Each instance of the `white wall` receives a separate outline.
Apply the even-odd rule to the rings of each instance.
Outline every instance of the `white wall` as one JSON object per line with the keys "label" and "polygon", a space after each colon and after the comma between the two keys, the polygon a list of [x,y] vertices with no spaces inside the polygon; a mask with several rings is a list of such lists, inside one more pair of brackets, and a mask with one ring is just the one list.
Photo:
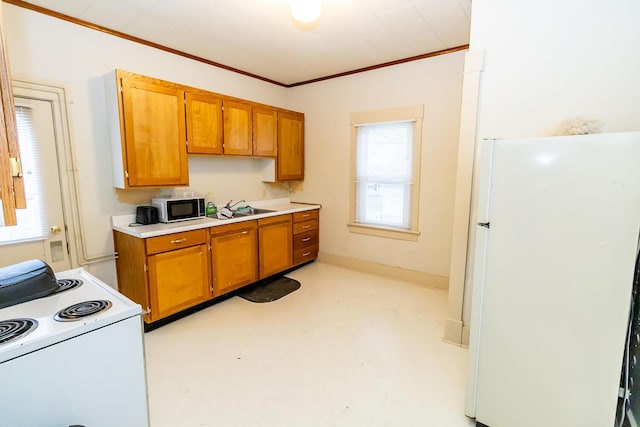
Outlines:
{"label": "white wall", "polygon": [[[118,68],[267,104],[284,107],[286,89],[200,63],[5,3],[2,3],[11,70],[14,77],[29,80],[67,86],[73,101],[70,112],[72,121],[71,136],[74,144],[80,184],[81,209],[85,227],[88,256],[95,257],[113,252],[110,216],[116,213],[134,213],[136,205],[148,203],[154,192],[147,190],[116,191],[112,186],[112,172],[106,118],[103,77],[111,70]],[[230,198],[251,200],[289,196],[288,191],[260,182],[260,160],[195,157],[190,157],[189,162],[191,178],[190,188],[224,204]],[[111,261],[89,265],[88,269],[109,283],[115,284],[115,264]]]}
{"label": "white wall", "polygon": [[[477,0],[472,3],[472,18],[470,52],[482,51],[484,55],[484,67],[481,79],[478,109],[477,138],[541,136],[550,127],[568,118],[582,115],[602,120],[606,132],[640,130],[640,54],[640,26],[637,21],[640,14],[640,3],[635,0],[614,0],[606,2],[594,0],[543,0],[525,3],[506,0]],[[468,277],[463,301],[450,301],[450,320],[460,320],[460,311],[454,308],[464,306],[462,321],[469,326],[471,285]],[[458,170],[458,179],[471,179],[471,170]],[[451,286],[465,286],[461,282]],[[451,292],[450,297],[462,293]],[[455,224],[463,228],[467,224]]]}
{"label": "white wall", "polygon": [[[147,203],[155,192],[147,190],[115,191],[112,187],[102,75],[117,68],[256,101],[306,112],[306,178],[303,185],[291,187],[260,183],[260,160],[198,157],[189,157],[191,189],[211,196],[218,204],[230,199],[257,199],[290,196],[295,200],[321,203],[321,252],[383,264],[424,273],[447,281],[449,265],[458,126],[464,53],[460,52],[296,88],[286,89],[173,55],[4,3],[3,7],[12,71],[15,77],[68,85],[74,102],[71,111],[73,122],[72,132],[79,166],[83,218],[90,226],[86,227],[89,255],[96,256],[111,252],[113,247],[109,218],[115,213],[133,213],[135,205]],[[347,231],[350,160],[348,115],[352,112],[418,104],[425,104],[421,183],[420,234],[418,242],[408,242],[351,234]],[[110,262],[91,266],[93,272],[108,282],[115,283],[114,264]]]}
{"label": "white wall", "polygon": [[[290,89],[286,97],[291,108],[306,112],[306,178],[303,190],[294,194],[296,199],[321,203],[321,252],[328,254],[397,267],[443,278],[446,285],[449,268],[457,146],[464,51]],[[422,164],[420,188],[419,227],[420,235],[416,243],[350,233],[347,227],[349,210],[350,168],[351,167],[349,113],[413,105],[423,103],[425,107],[422,144]]]}

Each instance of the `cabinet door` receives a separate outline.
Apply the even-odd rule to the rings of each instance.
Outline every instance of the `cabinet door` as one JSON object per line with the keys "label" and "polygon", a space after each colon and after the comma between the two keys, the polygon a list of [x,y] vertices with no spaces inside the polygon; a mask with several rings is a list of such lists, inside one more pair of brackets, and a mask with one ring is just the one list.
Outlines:
{"label": "cabinet door", "polygon": [[236,230],[226,234],[214,235],[211,240],[213,283],[214,297],[227,293],[258,280],[257,249],[257,235],[256,228]]}
{"label": "cabinet door", "polygon": [[[284,215],[260,220],[259,221],[259,265],[260,279],[262,279],[285,270],[292,266],[292,224],[290,215]],[[263,226],[263,221],[268,222]]]}
{"label": "cabinet door", "polygon": [[150,297],[151,301],[151,320],[154,321],[185,309],[207,300],[210,296],[208,257],[208,249],[206,244],[190,247],[148,256]]}
{"label": "cabinet door", "polygon": [[304,115],[300,113],[288,112],[278,112],[278,126],[277,130],[278,134],[277,171],[277,179],[280,181],[295,180],[304,180]]}
{"label": "cabinet door", "polygon": [[188,168],[186,142],[184,99],[184,92],[176,85],[150,78],[126,73],[120,73],[121,78],[123,119],[121,125],[124,131],[124,150],[125,173],[128,177],[128,187],[142,187],[173,186],[188,185]]}
{"label": "cabinet door", "polygon": [[275,157],[277,152],[277,114],[276,110],[265,107],[253,106],[253,156]]}
{"label": "cabinet door", "polygon": [[223,154],[222,104],[222,99],[214,94],[195,92],[186,92],[185,96],[186,106],[186,130],[188,143],[187,148],[189,154]]}
{"label": "cabinet door", "polygon": [[2,213],[4,220],[0,222],[6,226],[17,225],[16,209],[26,208],[26,200],[23,177],[11,172],[11,168],[7,167],[13,161],[17,165],[20,159],[19,150],[16,118],[8,57],[5,41],[2,12],[0,9],[0,162],[3,166],[0,170],[0,196]]}
{"label": "cabinet door", "polygon": [[224,141],[224,153],[232,155],[252,155],[252,104],[234,101],[224,99],[223,103]]}

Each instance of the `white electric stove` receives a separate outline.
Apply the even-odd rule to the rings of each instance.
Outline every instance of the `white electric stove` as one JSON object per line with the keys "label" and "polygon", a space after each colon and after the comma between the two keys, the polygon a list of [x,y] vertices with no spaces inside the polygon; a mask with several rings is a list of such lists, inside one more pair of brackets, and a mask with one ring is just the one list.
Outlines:
{"label": "white electric stove", "polygon": [[48,425],[65,427],[74,425],[91,427],[134,426],[149,426],[141,312],[142,308],[81,268],[55,274],[59,284],[59,291],[48,296],[0,309],[0,412],[2,420],[12,426],[31,427]]}

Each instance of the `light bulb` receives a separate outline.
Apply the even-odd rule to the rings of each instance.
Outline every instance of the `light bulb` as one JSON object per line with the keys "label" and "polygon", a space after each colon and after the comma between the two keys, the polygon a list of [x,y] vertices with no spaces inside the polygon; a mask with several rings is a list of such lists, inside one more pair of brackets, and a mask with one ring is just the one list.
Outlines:
{"label": "light bulb", "polygon": [[322,0],[290,0],[290,8],[292,17],[297,21],[304,23],[310,23],[316,20],[320,17],[322,6]]}

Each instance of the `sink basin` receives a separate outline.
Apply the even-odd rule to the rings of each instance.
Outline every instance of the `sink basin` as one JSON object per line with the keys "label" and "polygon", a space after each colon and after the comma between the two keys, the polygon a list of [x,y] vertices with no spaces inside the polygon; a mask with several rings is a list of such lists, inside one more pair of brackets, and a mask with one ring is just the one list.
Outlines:
{"label": "sink basin", "polygon": [[233,213],[233,217],[238,217],[256,215],[266,213],[274,212],[273,210],[258,208],[248,208],[246,209],[242,209],[238,210]]}

